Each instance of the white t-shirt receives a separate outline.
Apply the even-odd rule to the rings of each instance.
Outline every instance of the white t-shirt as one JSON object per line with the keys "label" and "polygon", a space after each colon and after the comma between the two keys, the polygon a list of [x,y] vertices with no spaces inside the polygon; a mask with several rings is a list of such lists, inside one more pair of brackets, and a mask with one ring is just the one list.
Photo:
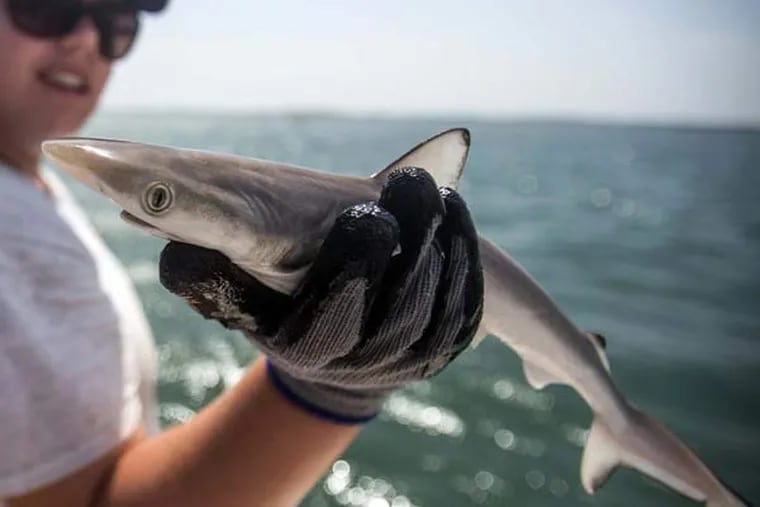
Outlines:
{"label": "white t-shirt", "polygon": [[154,398],[156,355],[148,322],[127,274],[88,221],[61,181],[52,174],[45,175],[55,198],[52,200],[33,185],[30,180],[0,165],[0,507],[4,498],[20,495],[64,477],[99,458],[144,424],[149,432],[158,431]]}

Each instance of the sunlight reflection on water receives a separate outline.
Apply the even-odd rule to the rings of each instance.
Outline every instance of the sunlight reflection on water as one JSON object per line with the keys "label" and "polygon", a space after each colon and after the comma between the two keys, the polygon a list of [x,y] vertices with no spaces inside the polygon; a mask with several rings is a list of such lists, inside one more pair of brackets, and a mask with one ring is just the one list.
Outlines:
{"label": "sunlight reflection on water", "polygon": [[406,496],[397,493],[396,488],[389,482],[380,478],[375,478],[365,475],[356,477],[350,464],[344,460],[338,460],[333,465],[330,472],[323,482],[323,488],[326,493],[334,498],[339,504],[360,507],[420,507],[411,502]]}
{"label": "sunlight reflection on water", "polygon": [[521,405],[532,410],[541,411],[549,411],[553,408],[555,400],[552,394],[533,390],[529,387],[515,383],[513,380],[505,378],[496,381],[493,385],[492,391],[494,396],[500,400],[510,403]]}
{"label": "sunlight reflection on water", "polygon": [[394,393],[385,404],[380,419],[390,419],[414,430],[424,431],[431,436],[443,435],[455,438],[461,436],[465,430],[465,425],[461,418],[451,411],[443,408],[428,404],[422,401],[414,399],[402,393]]}

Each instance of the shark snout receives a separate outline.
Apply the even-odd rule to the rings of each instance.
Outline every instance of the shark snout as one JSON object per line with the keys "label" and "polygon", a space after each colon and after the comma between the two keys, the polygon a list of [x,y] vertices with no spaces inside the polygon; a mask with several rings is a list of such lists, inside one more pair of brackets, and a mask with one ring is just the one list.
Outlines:
{"label": "shark snout", "polygon": [[80,138],[57,138],[44,141],[41,146],[42,152],[68,174],[96,190],[102,192],[103,172],[112,171],[119,162],[115,156],[116,148],[123,143],[116,141],[97,140]]}

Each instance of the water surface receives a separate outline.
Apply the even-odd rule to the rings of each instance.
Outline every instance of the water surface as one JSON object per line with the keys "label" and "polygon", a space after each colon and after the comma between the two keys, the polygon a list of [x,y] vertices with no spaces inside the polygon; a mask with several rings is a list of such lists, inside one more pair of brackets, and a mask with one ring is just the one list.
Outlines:
{"label": "water surface", "polygon": [[[510,123],[415,120],[368,120],[303,116],[98,115],[84,134],[230,152],[291,162],[348,174],[370,174],[416,143],[440,130],[461,125],[471,128],[473,144],[461,191],[470,206],[479,231],[510,251],[540,282],[579,326],[606,334],[614,379],[631,400],[669,425],[725,480],[757,502],[760,497],[760,254],[760,132],[746,131],[656,128],[517,122]],[[696,506],[634,472],[619,471],[594,498],[584,494],[579,482],[579,463],[591,413],[571,389],[556,386],[539,393],[527,387],[516,355],[491,338],[478,348],[466,353],[434,380],[410,386],[391,397],[379,419],[371,423],[303,503],[310,507],[345,505],[377,507],[510,506]],[[109,245],[128,268],[146,307],[160,350],[160,393],[162,424],[184,422],[238,378],[256,352],[241,336],[202,319],[158,285],[156,265],[162,242],[124,224],[112,204],[77,184],[72,187]]]}

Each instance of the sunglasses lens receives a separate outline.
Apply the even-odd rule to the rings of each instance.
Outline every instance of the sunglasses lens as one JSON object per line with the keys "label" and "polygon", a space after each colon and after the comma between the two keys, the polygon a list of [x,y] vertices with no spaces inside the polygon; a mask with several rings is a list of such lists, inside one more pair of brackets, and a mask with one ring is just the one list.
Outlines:
{"label": "sunglasses lens", "polygon": [[97,12],[94,16],[95,23],[99,31],[101,52],[104,57],[110,59],[116,59],[121,58],[126,55],[131,48],[133,44],[137,34],[139,26],[138,15],[135,10],[125,8],[123,9],[111,8],[110,9]]}
{"label": "sunglasses lens", "polygon": [[64,37],[74,30],[84,15],[90,15],[97,29],[100,41],[100,51],[103,57],[110,60],[119,59],[126,55],[132,47],[139,28],[138,12],[132,5],[125,2],[83,3],[79,0],[6,0],[10,16],[15,26],[20,30],[31,36],[47,38]]}
{"label": "sunglasses lens", "polygon": [[39,37],[56,37],[64,35],[72,30],[78,22],[82,14],[82,10],[78,1],[57,0],[7,0],[8,11],[13,22],[19,29],[31,35]]}

